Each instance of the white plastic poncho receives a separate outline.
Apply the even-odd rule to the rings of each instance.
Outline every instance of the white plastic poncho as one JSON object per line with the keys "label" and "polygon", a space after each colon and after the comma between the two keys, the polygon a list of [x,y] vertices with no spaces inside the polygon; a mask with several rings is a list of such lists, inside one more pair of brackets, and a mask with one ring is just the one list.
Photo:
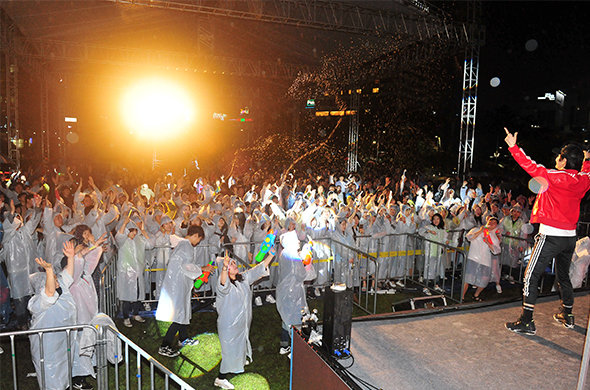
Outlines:
{"label": "white plastic poncho", "polygon": [[[252,357],[251,345],[249,339],[249,334],[252,317],[252,292],[251,285],[263,276],[268,276],[268,271],[262,262],[255,267],[241,273],[243,281],[232,283],[228,277],[224,286],[218,280],[217,289],[216,307],[218,314],[217,326],[221,347],[222,359],[220,369],[220,373],[240,373],[244,371],[244,365],[247,357]],[[223,258],[218,258],[217,263],[223,265]]]}
{"label": "white plastic poncho", "polygon": [[171,256],[163,282],[155,318],[159,321],[173,322],[188,325],[190,321],[192,313],[191,306],[191,292],[194,280],[202,274],[201,267],[195,263],[198,252],[204,248],[199,246],[193,247],[189,240],[184,240],[178,243]]}
{"label": "white plastic poncho", "polygon": [[76,304],[77,310],[77,324],[88,324],[98,314],[98,299],[96,289],[92,278],[92,274],[99,262],[103,249],[99,247],[92,250],[84,256],[76,255],[74,262],[74,270],[73,283],[70,288],[70,291]]}
{"label": "white plastic poncho", "polygon": [[590,262],[590,238],[586,236],[582,238],[576,242],[576,246],[573,254],[569,273],[573,288],[581,288],[583,280],[586,276]]}
{"label": "white plastic poncho", "polygon": [[129,239],[127,235],[118,232],[116,236],[117,244],[119,248],[118,254],[117,273],[117,293],[118,299],[122,301],[135,302],[143,299],[145,292],[145,283],[143,275],[145,268],[145,250],[153,247],[153,243],[146,239],[139,231],[133,240]]}
{"label": "white plastic poncho", "polygon": [[496,255],[500,253],[501,249],[499,240],[496,233],[496,229],[489,230],[489,237],[492,243],[491,249],[484,241],[484,233],[483,232],[476,237],[474,237],[480,228],[473,228],[467,233],[466,238],[470,242],[470,246],[467,258],[470,260],[490,268],[492,264],[492,254]]}
{"label": "white plastic poncho", "polygon": [[7,269],[7,275],[13,300],[14,299],[19,299],[34,293],[29,281],[29,275],[35,272],[36,268],[32,268],[33,263],[37,266],[34,260],[37,256],[37,250],[31,237],[36,227],[30,220],[22,227],[22,222],[15,217],[12,223],[6,218],[3,223],[4,231],[3,243],[4,249],[4,259]]}
{"label": "white plastic poncho", "polygon": [[279,258],[279,281],[276,290],[276,306],[283,322],[286,326],[296,325],[301,323],[301,312],[302,308],[307,306],[306,296],[305,281],[312,280],[316,277],[316,273],[312,263],[306,267],[303,265],[302,260],[298,252],[299,248],[299,242],[296,231],[292,231],[281,235],[281,243],[284,248]]}
{"label": "white plastic poncho", "polygon": [[[36,283],[39,287],[36,294],[29,300],[28,308],[32,315],[31,329],[39,329],[72,325],[76,325],[76,306],[69,289],[73,282],[72,277],[64,269],[58,279],[62,292],[61,296],[56,292],[51,298],[46,295],[44,287],[45,273],[30,275],[43,283]],[[44,334],[43,341],[45,380],[46,390],[64,390],[69,384],[68,366],[67,336],[65,332],[52,332]],[[39,337],[31,334],[30,340],[32,360],[36,370],[39,386],[42,387]],[[76,332],[71,332],[72,348],[76,338]]]}

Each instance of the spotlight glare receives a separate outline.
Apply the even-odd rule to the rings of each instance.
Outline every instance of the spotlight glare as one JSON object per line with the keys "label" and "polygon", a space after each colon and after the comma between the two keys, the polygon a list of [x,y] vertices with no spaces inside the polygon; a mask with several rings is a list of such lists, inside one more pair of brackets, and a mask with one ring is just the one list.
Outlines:
{"label": "spotlight glare", "polygon": [[137,131],[145,135],[152,136],[160,134],[164,131],[167,133],[178,130],[190,122],[193,117],[192,103],[188,94],[179,87],[171,83],[160,80],[152,80],[136,86],[129,90],[123,100],[123,111],[128,126]]}

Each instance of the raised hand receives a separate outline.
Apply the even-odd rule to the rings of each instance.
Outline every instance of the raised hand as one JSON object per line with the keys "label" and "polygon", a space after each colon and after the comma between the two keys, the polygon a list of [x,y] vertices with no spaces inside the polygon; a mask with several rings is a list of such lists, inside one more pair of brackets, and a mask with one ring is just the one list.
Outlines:
{"label": "raised hand", "polygon": [[63,244],[63,248],[62,250],[64,254],[67,258],[71,258],[74,257],[75,253],[75,248],[73,242],[69,241],[68,241]]}
{"label": "raised hand", "polygon": [[51,264],[45,261],[41,258],[35,258],[36,263],[43,268],[44,268],[48,273],[50,269],[53,274],[52,266]]}
{"label": "raised hand", "polygon": [[517,136],[518,132],[515,132],[513,136],[505,126],[504,129],[506,133],[505,141],[508,145],[510,147],[516,145],[517,140]]}

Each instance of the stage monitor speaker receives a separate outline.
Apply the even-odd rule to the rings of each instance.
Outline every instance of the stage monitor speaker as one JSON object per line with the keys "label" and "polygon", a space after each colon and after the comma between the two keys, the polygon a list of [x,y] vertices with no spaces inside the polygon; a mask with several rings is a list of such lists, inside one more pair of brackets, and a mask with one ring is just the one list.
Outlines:
{"label": "stage monitor speaker", "polygon": [[341,356],[350,354],[350,342],[352,321],[353,301],[353,293],[351,289],[347,289],[343,291],[334,291],[330,288],[326,288],[325,292],[324,303],[323,331],[322,336],[323,342],[331,355]]}

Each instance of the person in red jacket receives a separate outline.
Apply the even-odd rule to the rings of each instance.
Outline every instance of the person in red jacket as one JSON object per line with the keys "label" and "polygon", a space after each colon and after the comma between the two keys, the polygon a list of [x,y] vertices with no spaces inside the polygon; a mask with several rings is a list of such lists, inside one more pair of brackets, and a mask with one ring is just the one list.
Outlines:
{"label": "person in red jacket", "polygon": [[555,160],[555,169],[548,169],[529,158],[522,149],[516,146],[517,133],[511,134],[505,127],[506,135],[505,140],[514,159],[532,177],[541,177],[547,181],[547,190],[538,194],[533,208],[530,223],[540,223],[539,233],[535,238],[535,243],[524,275],[523,302],[523,313],[517,321],[505,323],[506,328],[516,333],[534,335],[536,331],[533,314],[538,291],[538,282],[546,268],[555,257],[556,261],[556,275],[562,298],[561,312],[554,315],[554,319],[570,329],[574,328],[574,316],[572,312],[574,300],[573,289],[569,275],[570,264],[576,241],[576,232],[581,200],[590,187],[590,161],[586,160],[590,154],[577,144],[571,143],[562,148]]}

